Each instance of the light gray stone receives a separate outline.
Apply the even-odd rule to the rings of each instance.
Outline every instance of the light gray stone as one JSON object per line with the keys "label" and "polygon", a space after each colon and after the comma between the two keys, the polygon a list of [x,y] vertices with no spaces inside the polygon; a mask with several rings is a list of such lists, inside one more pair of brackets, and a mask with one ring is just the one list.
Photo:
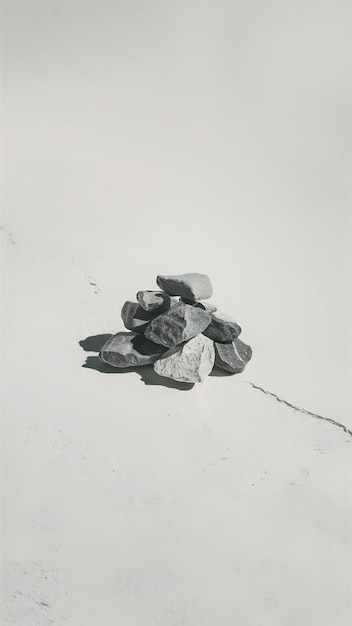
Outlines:
{"label": "light gray stone", "polygon": [[127,329],[135,332],[139,332],[143,333],[151,320],[155,317],[156,313],[150,312],[145,311],[137,302],[126,301],[123,306],[121,312],[121,317],[124,324]]}
{"label": "light gray stone", "polygon": [[104,345],[99,355],[100,359],[104,362],[115,367],[124,368],[134,366],[140,366],[154,363],[166,350],[163,346],[155,344],[139,333],[125,332],[119,332],[108,339]]}
{"label": "light gray stone", "polygon": [[170,378],[180,382],[191,383],[203,382],[213,368],[215,357],[214,343],[202,334],[198,334],[180,346],[167,351],[163,356],[154,363],[154,369],[156,373],[162,376]]}
{"label": "light gray stone", "polygon": [[227,344],[215,342],[214,344],[215,348],[215,365],[220,368],[232,373],[239,373],[243,371],[246,365],[252,356],[252,348],[239,339],[236,338],[232,343]]}
{"label": "light gray stone", "polygon": [[149,312],[160,313],[165,310],[169,308],[171,304],[171,299],[169,295],[161,291],[157,291],[145,290],[138,292],[136,297],[139,304],[145,311]]}
{"label": "light gray stone", "polygon": [[191,300],[193,303],[199,300],[210,298],[213,292],[212,286],[209,277],[206,275],[198,273],[186,273],[186,274],[170,276],[162,275],[157,276],[156,282],[161,289],[170,295],[178,295],[184,298]]}
{"label": "light gray stone", "polygon": [[170,296],[170,301],[171,299],[170,306],[174,306],[174,305],[179,303],[181,301],[179,297],[177,296]]}
{"label": "light gray stone", "polygon": [[204,332],[205,336],[217,342],[224,343],[229,343],[239,336],[241,332],[241,328],[233,319],[219,311],[217,311],[211,314],[212,319],[210,324]]}
{"label": "light gray stone", "polygon": [[155,343],[159,343],[167,347],[172,348],[202,332],[211,323],[211,315],[201,309],[179,302],[160,315],[154,318],[149,324],[145,331],[145,336]]}
{"label": "light gray stone", "polygon": [[217,306],[214,304],[210,302],[196,302],[196,303],[194,306],[202,309],[208,312],[208,313],[212,313],[216,311],[217,311]]}

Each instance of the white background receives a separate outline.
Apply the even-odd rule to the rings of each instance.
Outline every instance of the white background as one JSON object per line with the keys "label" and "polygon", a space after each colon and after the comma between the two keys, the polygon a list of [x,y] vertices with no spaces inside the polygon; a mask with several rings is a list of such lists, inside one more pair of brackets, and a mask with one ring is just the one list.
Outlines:
{"label": "white background", "polygon": [[247,377],[258,384],[311,411],[351,422],[351,281],[351,236],[348,176],[351,164],[348,155],[349,88],[348,73],[348,3],[340,0],[276,1],[177,1],[13,0],[4,3],[4,69],[3,73],[4,139],[4,183],[3,224],[19,240],[79,262],[116,300],[116,327],[105,331],[120,330],[119,311],[125,299],[133,299],[139,288],[154,288],[156,273],[208,272],[214,285],[214,300],[243,326],[243,339],[253,346],[254,355]]}
{"label": "white background", "polygon": [[[348,3],[340,0],[167,1],[141,0],[5,0],[3,27],[3,148],[2,405],[2,564],[4,624],[23,626],[243,626],[349,626],[351,619],[351,435],[340,426],[291,408],[248,384],[248,380],[296,405],[351,427],[351,262],[348,43]],[[154,376],[151,367],[123,374],[98,372],[98,356],[84,352],[78,342],[86,337],[122,330],[120,307],[140,289],[153,289],[157,273],[174,274],[193,271],[208,273],[215,289],[212,300],[241,323],[243,339],[253,347],[253,357],[242,376],[213,377],[187,391]]]}

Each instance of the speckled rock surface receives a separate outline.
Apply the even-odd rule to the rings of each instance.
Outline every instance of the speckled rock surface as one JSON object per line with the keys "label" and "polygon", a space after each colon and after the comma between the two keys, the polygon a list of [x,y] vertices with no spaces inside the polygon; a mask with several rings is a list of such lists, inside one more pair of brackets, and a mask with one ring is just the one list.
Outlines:
{"label": "speckled rock surface", "polygon": [[137,293],[136,297],[139,304],[145,311],[149,312],[160,313],[165,310],[169,308],[171,303],[171,299],[169,295],[162,291],[158,291],[144,290]]}
{"label": "speckled rock surface", "polygon": [[152,341],[163,345],[170,348],[174,347],[202,332],[211,323],[211,315],[205,311],[183,303],[177,303],[168,310],[152,320],[145,331],[145,336]]}
{"label": "speckled rock surface", "polygon": [[125,327],[129,330],[137,332],[143,333],[147,327],[148,323],[158,314],[154,312],[148,312],[143,309],[137,302],[126,301],[123,306],[121,312],[121,317]]}
{"label": "speckled rock surface", "polygon": [[213,368],[215,357],[214,343],[203,335],[199,334],[194,337],[182,345],[167,351],[154,365],[155,372],[161,376],[168,377],[180,382],[192,383],[203,382]]}
{"label": "speckled rock surface", "polygon": [[206,299],[211,297],[213,292],[212,286],[209,278],[207,275],[198,273],[188,273],[184,274],[171,276],[158,275],[156,280],[159,287],[164,291],[170,295],[178,295],[194,302],[200,300]]}
{"label": "speckled rock surface", "polygon": [[207,337],[217,342],[224,343],[229,343],[239,336],[241,332],[241,327],[237,323],[227,316],[217,311],[214,313],[212,313],[212,319],[210,324],[204,332]]}
{"label": "speckled rock surface", "polygon": [[123,368],[127,367],[145,365],[154,363],[166,350],[163,346],[155,344],[139,333],[127,332],[119,332],[108,339],[104,345],[99,355],[100,359],[104,362],[115,367]]}
{"label": "speckled rock surface", "polygon": [[239,339],[236,338],[232,343],[225,344],[216,342],[214,343],[215,349],[215,365],[220,368],[232,373],[239,373],[243,371],[246,365],[252,356],[252,348]]}

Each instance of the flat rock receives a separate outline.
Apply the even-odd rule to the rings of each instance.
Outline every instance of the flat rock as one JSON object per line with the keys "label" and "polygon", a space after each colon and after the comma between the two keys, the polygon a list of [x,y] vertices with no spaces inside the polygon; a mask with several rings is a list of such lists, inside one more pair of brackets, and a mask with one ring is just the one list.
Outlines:
{"label": "flat rock", "polygon": [[115,367],[124,368],[134,366],[140,366],[154,363],[166,350],[163,346],[155,344],[139,333],[127,332],[119,332],[108,339],[99,354],[100,359],[104,362]]}
{"label": "flat rock", "polygon": [[214,303],[208,302],[196,302],[194,306],[198,308],[200,308],[208,312],[208,313],[212,313],[216,311],[217,311],[217,307]]}
{"label": "flat rock", "polygon": [[145,331],[145,336],[153,342],[172,348],[190,339],[199,333],[202,333],[211,322],[211,314],[198,308],[179,302],[166,311],[152,320],[149,324]]}
{"label": "flat rock", "polygon": [[212,319],[210,324],[204,332],[205,336],[217,342],[222,343],[230,343],[241,334],[241,328],[232,318],[221,312],[217,311],[211,314]]}
{"label": "flat rock", "polygon": [[213,292],[212,286],[209,277],[206,275],[198,273],[188,273],[184,274],[171,276],[162,275],[158,275],[156,281],[159,287],[168,294],[172,296],[178,295],[182,297],[190,300],[194,303],[196,301],[206,299],[211,297]]}
{"label": "flat rock", "polygon": [[155,316],[155,312],[148,312],[143,309],[137,302],[126,301],[123,306],[121,312],[121,317],[124,324],[127,329],[132,331],[139,332],[143,333],[145,330],[148,324]]}
{"label": "flat rock", "polygon": [[203,382],[212,370],[215,358],[215,351],[213,342],[202,334],[199,334],[194,337],[180,346],[167,351],[161,358],[154,363],[154,369],[156,373],[162,376],[170,378],[180,382],[191,383]]}
{"label": "flat rock", "polygon": [[252,348],[239,339],[236,338],[232,343],[225,344],[216,342],[214,343],[215,349],[215,365],[220,368],[232,373],[239,373],[243,371],[247,363],[252,357]]}
{"label": "flat rock", "polygon": [[210,313],[215,312],[217,309],[216,305],[212,303],[208,302],[194,301],[190,299],[186,298],[180,298],[180,299],[183,303],[191,305],[206,311]]}
{"label": "flat rock", "polygon": [[169,295],[161,291],[157,291],[145,290],[138,292],[136,297],[138,302],[142,309],[148,312],[160,313],[165,310],[169,308],[171,304],[171,299]]}

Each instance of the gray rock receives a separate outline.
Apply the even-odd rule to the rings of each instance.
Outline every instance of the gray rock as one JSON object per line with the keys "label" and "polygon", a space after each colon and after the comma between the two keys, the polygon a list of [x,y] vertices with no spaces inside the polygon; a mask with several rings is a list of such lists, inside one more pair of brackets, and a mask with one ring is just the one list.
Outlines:
{"label": "gray rock", "polygon": [[157,276],[156,282],[161,289],[170,295],[177,295],[190,300],[194,303],[196,301],[210,298],[213,292],[212,286],[209,277],[206,275],[198,273],[188,273],[180,275],[170,276],[161,275]]}
{"label": "gray rock", "polygon": [[108,339],[104,345],[99,355],[100,359],[104,362],[115,367],[124,368],[134,366],[140,366],[153,363],[167,350],[163,346],[155,344],[139,333],[125,332],[119,332]]}
{"label": "gray rock", "polygon": [[212,320],[210,324],[204,332],[205,336],[217,342],[224,343],[230,343],[241,334],[241,327],[231,318],[225,314],[218,311],[211,314]]}
{"label": "gray rock", "polygon": [[149,312],[160,313],[165,310],[169,308],[171,304],[171,299],[169,295],[164,292],[160,291],[155,291],[146,290],[137,292],[137,300],[139,304],[145,311]]}
{"label": "gray rock", "polygon": [[139,332],[143,333],[150,321],[154,318],[156,314],[152,312],[146,312],[137,302],[126,301],[123,306],[121,312],[122,321],[127,329],[132,331]]}
{"label": "gray rock", "polygon": [[156,373],[162,376],[170,378],[180,382],[190,383],[203,382],[213,368],[215,357],[214,343],[202,334],[198,334],[180,346],[167,351],[163,356],[154,363],[154,369]]}
{"label": "gray rock", "polygon": [[196,302],[194,306],[197,307],[198,307],[208,312],[208,313],[212,313],[216,311],[217,311],[217,309],[216,305],[210,302]]}
{"label": "gray rock", "polygon": [[243,371],[247,363],[252,358],[252,351],[251,347],[240,340],[236,338],[232,343],[226,344],[215,342],[215,365],[220,368],[232,373],[239,373]]}
{"label": "gray rock", "polygon": [[192,306],[195,306],[197,302],[192,299],[186,298],[181,296],[179,301],[185,303],[183,304],[188,304]]}
{"label": "gray rock", "polygon": [[208,302],[194,301],[190,299],[181,297],[183,298],[180,298],[180,301],[186,304],[200,308],[210,313],[215,312],[217,309],[216,305],[212,303]]}
{"label": "gray rock", "polygon": [[166,311],[152,320],[149,324],[145,331],[145,336],[152,341],[163,345],[167,347],[172,348],[190,339],[199,333],[202,333],[211,321],[211,315],[208,313],[198,308],[179,302]]}
{"label": "gray rock", "polygon": [[177,296],[170,296],[170,300],[171,300],[170,306],[174,306],[174,305],[179,303],[180,302],[180,298]]}

